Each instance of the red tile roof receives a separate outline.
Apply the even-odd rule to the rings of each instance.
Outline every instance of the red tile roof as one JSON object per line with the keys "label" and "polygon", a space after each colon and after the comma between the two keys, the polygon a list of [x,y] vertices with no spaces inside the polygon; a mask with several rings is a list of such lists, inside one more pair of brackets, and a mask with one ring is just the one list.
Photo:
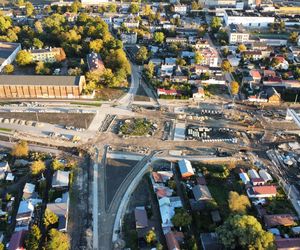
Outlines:
{"label": "red tile roof", "polygon": [[266,215],[265,214],[264,219],[266,226],[270,228],[276,226],[291,226],[295,224],[294,216],[290,214],[276,214],[274,215]]}
{"label": "red tile roof", "polygon": [[177,249],[179,250],[180,248],[179,244],[176,238],[175,237],[174,233],[172,231],[170,232],[165,235],[167,243],[168,249],[169,250],[173,250]]}
{"label": "red tile roof", "polygon": [[271,185],[269,186],[256,186],[252,187],[253,192],[256,194],[276,194],[276,186]]}

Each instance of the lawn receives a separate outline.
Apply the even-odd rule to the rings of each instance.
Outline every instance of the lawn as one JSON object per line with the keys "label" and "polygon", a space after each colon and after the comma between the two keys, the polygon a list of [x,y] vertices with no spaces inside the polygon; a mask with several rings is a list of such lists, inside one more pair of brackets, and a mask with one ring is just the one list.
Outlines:
{"label": "lawn", "polygon": [[101,105],[101,103],[97,102],[71,102],[70,104],[74,105],[83,106],[91,106],[100,107]]}
{"label": "lawn", "polygon": [[4,128],[0,128],[0,132],[12,132],[12,129]]}
{"label": "lawn", "polygon": [[132,119],[129,121],[128,122],[126,121],[122,124],[120,128],[120,132],[124,135],[137,136],[144,136],[149,134],[151,130],[151,122],[145,119],[144,119],[138,118],[140,119]]}

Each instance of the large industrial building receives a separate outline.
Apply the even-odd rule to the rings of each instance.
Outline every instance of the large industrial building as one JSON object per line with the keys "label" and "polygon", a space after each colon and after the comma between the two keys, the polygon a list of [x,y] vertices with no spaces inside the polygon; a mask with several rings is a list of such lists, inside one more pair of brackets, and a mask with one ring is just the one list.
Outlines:
{"label": "large industrial building", "polygon": [[85,76],[50,76],[28,75],[0,75],[0,98],[47,98],[70,99],[79,98],[82,91],[85,85]]}
{"label": "large industrial building", "polygon": [[21,48],[21,44],[17,43],[1,42],[0,43],[0,72],[2,72],[3,68],[7,65],[12,63],[15,59],[18,52]]}

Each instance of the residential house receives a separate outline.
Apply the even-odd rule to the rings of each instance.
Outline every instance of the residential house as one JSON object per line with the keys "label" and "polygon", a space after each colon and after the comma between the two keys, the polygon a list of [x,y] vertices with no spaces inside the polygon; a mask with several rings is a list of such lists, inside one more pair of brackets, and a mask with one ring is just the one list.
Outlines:
{"label": "residential house", "polygon": [[214,223],[217,223],[221,222],[221,218],[220,214],[218,210],[214,210],[210,212],[212,220]]}
{"label": "residential house", "polygon": [[154,182],[159,183],[165,183],[173,177],[173,172],[171,171],[159,171],[155,172],[152,172],[152,177],[154,181]]}
{"label": "residential house", "polygon": [[270,180],[270,182],[274,180],[273,179],[271,175],[265,170],[261,169],[260,171],[259,169],[259,174],[262,179],[264,179],[265,182],[269,182]]}
{"label": "residential house", "polygon": [[64,171],[58,170],[54,173],[52,181],[52,187],[55,188],[67,188],[69,185],[69,178],[70,172],[68,171]]}
{"label": "residential house", "polygon": [[171,197],[174,191],[174,190],[168,187],[161,185],[154,185],[154,190],[158,198]]}
{"label": "residential house", "polygon": [[31,183],[26,183],[23,189],[23,199],[27,200],[28,199],[32,198],[33,194],[35,190],[35,185]]}
{"label": "residential house", "polygon": [[175,208],[179,208],[182,207],[182,203],[180,199],[180,197],[165,197],[160,199],[159,200],[159,205],[162,222],[162,224],[163,230],[169,228],[173,226],[171,219],[172,219],[175,214]]}
{"label": "residential house", "polygon": [[261,76],[260,72],[258,70],[254,69],[251,69],[249,73],[250,75],[253,79],[255,83],[260,83],[262,77]]}
{"label": "residential house", "polygon": [[255,169],[251,169],[248,171],[248,175],[249,175],[251,179],[254,178],[260,178],[259,174],[258,173]]}
{"label": "residential house", "polygon": [[264,179],[260,178],[251,178],[251,182],[253,186],[264,185],[265,183]]}
{"label": "residential house", "polygon": [[121,39],[124,44],[136,44],[137,42],[137,33],[135,32],[129,32],[127,33],[122,33],[121,35]]}
{"label": "residential house", "polygon": [[229,27],[228,35],[229,37],[229,43],[231,44],[246,43],[250,40],[249,39],[250,34],[241,26],[243,25],[235,24],[230,24]]}
{"label": "residential house", "polygon": [[222,244],[221,244],[219,239],[217,233],[201,233],[200,236],[202,248],[204,250],[222,250],[223,248]]}
{"label": "residential house", "polygon": [[186,15],[187,11],[187,5],[181,4],[175,4],[174,7],[174,12],[177,13],[178,13],[182,15]]}
{"label": "residential house", "polygon": [[275,243],[277,250],[300,250],[300,238],[276,238],[275,241]]}
{"label": "residential house", "polygon": [[0,162],[0,180],[1,180],[5,179],[5,175],[9,172],[12,172],[10,171],[10,167],[8,163],[9,162],[4,161],[6,162]]}
{"label": "residential house", "polygon": [[31,53],[33,61],[37,62],[38,61],[53,63],[54,62],[58,62],[62,61],[66,59],[66,55],[63,49],[64,48],[57,47],[59,48],[53,48],[49,47],[51,48],[39,49],[32,49],[28,51]]}
{"label": "residential house", "polygon": [[70,193],[66,192],[61,196],[63,197],[56,199],[54,203],[48,203],[47,205],[47,209],[51,210],[53,213],[57,215],[58,219],[58,230],[62,232],[67,232],[68,222],[69,203],[69,194]]}
{"label": "residential house", "polygon": [[210,71],[209,67],[207,66],[197,65],[195,65],[191,67],[190,72],[193,74],[195,74],[199,76],[204,73],[209,73]]}
{"label": "residential house", "polygon": [[124,27],[129,28],[138,28],[139,26],[139,22],[134,20],[135,19],[128,19],[123,22]]}
{"label": "residential house", "polygon": [[203,100],[205,96],[205,93],[203,87],[199,86],[193,91],[193,97],[194,101],[196,101]]}
{"label": "residential house", "polygon": [[203,59],[200,64],[200,65],[205,66],[214,67],[218,67],[218,54],[216,50],[212,47],[208,47],[206,48],[200,49],[199,52],[203,55]]}
{"label": "residential house", "polygon": [[249,198],[262,198],[275,197],[277,192],[276,187],[277,186],[270,185],[268,186],[254,186],[247,189],[247,194]]}
{"label": "residential house", "polygon": [[96,71],[103,72],[105,69],[105,67],[100,54],[93,52],[87,55],[87,64],[90,72],[91,71]]}
{"label": "residential house", "polygon": [[14,232],[11,237],[9,243],[8,250],[25,250],[25,239],[27,232],[27,230],[22,230],[20,231]]}
{"label": "residential house", "polygon": [[180,246],[178,241],[175,236],[174,232],[171,231],[166,234],[165,234],[168,250],[180,250]]}
{"label": "residential house", "polygon": [[238,174],[240,175],[239,176],[243,183],[246,185],[250,182],[250,178],[249,177],[246,173],[242,172]]}
{"label": "residential house", "polygon": [[251,59],[255,61],[263,59],[262,51],[257,50],[253,51],[249,50],[248,51],[244,51],[243,54],[244,57],[248,59]]}
{"label": "residential house", "polygon": [[176,96],[178,94],[176,90],[168,90],[160,88],[157,89],[157,94],[158,96],[162,95],[171,96]]}
{"label": "residential house", "polygon": [[203,201],[212,200],[212,197],[210,192],[207,186],[205,185],[195,185],[192,190],[194,197],[196,201]]}
{"label": "residential house", "polygon": [[196,50],[200,50],[202,49],[209,48],[210,46],[209,42],[207,41],[209,40],[203,39],[198,39],[194,45],[193,46]]}
{"label": "residential house", "polygon": [[166,43],[187,43],[187,38],[183,37],[167,37],[166,39]]}
{"label": "residential house", "polygon": [[281,69],[286,70],[289,68],[289,64],[287,60],[284,60],[286,59],[282,56],[277,56],[273,58],[277,61],[278,61],[278,64],[273,68],[277,69]]}
{"label": "residential house", "polygon": [[178,162],[179,168],[181,175],[182,178],[188,178],[194,175],[194,171],[192,167],[191,162],[185,159],[183,159]]}
{"label": "residential house", "polygon": [[160,70],[160,76],[163,77],[171,77],[173,75],[175,66],[173,65],[162,64]]}
{"label": "residential house", "polygon": [[268,46],[265,42],[261,42],[258,41],[254,42],[251,44],[251,49],[254,50],[258,50],[262,51],[267,49],[268,47]]}
{"label": "residential house", "polygon": [[148,221],[147,213],[145,207],[136,207],[134,211],[135,219],[136,229],[140,229],[147,228],[149,226]]}
{"label": "residential house", "polygon": [[275,214],[273,215],[265,215],[264,218],[264,222],[267,228],[270,228],[280,226],[292,226],[296,224],[295,220],[295,216],[294,216],[290,214]]}

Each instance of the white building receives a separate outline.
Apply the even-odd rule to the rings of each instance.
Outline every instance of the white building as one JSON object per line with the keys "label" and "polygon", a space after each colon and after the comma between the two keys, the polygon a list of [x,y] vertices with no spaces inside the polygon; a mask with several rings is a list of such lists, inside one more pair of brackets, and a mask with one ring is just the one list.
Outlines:
{"label": "white building", "polygon": [[189,177],[194,175],[194,171],[192,167],[191,162],[189,160],[183,159],[178,162],[180,172],[182,177],[185,178]]}
{"label": "white building", "polygon": [[204,7],[221,6],[232,6],[232,7],[236,5],[236,0],[201,0],[198,2],[204,6]]}
{"label": "white building", "polygon": [[257,12],[251,12],[226,10],[224,14],[224,20],[226,25],[234,24],[239,25],[239,24],[245,27],[254,28],[267,28],[269,24],[274,23],[276,17],[272,16],[264,16]]}
{"label": "white building", "polygon": [[177,13],[182,14],[180,15],[185,15],[187,12],[187,6],[185,5],[180,4],[176,4],[175,6],[174,4],[174,12]]}
{"label": "white building", "polygon": [[122,33],[121,35],[121,39],[123,43],[128,44],[136,44],[137,42],[137,33],[133,32],[129,33]]}
{"label": "white building", "polygon": [[82,5],[96,5],[106,3],[110,2],[107,0],[81,0]]}
{"label": "white building", "polygon": [[249,34],[241,25],[231,24],[229,27],[229,33],[228,31],[229,39],[229,43],[232,44],[243,43],[247,43],[249,40]]}
{"label": "white building", "polygon": [[245,185],[249,183],[250,182],[250,178],[249,177],[246,173],[242,172],[243,173],[239,173],[239,176],[242,181]]}
{"label": "white building", "polygon": [[248,175],[249,175],[251,179],[260,178],[260,177],[256,170],[255,169],[251,169],[248,171]]}
{"label": "white building", "polygon": [[262,179],[266,182],[270,181],[274,181],[273,180],[272,176],[266,171],[264,170],[259,170],[259,174]]}
{"label": "white building", "polygon": [[7,65],[12,63],[15,59],[17,54],[21,49],[21,45],[22,44],[18,43],[0,42],[0,72],[2,72],[3,68]]}

